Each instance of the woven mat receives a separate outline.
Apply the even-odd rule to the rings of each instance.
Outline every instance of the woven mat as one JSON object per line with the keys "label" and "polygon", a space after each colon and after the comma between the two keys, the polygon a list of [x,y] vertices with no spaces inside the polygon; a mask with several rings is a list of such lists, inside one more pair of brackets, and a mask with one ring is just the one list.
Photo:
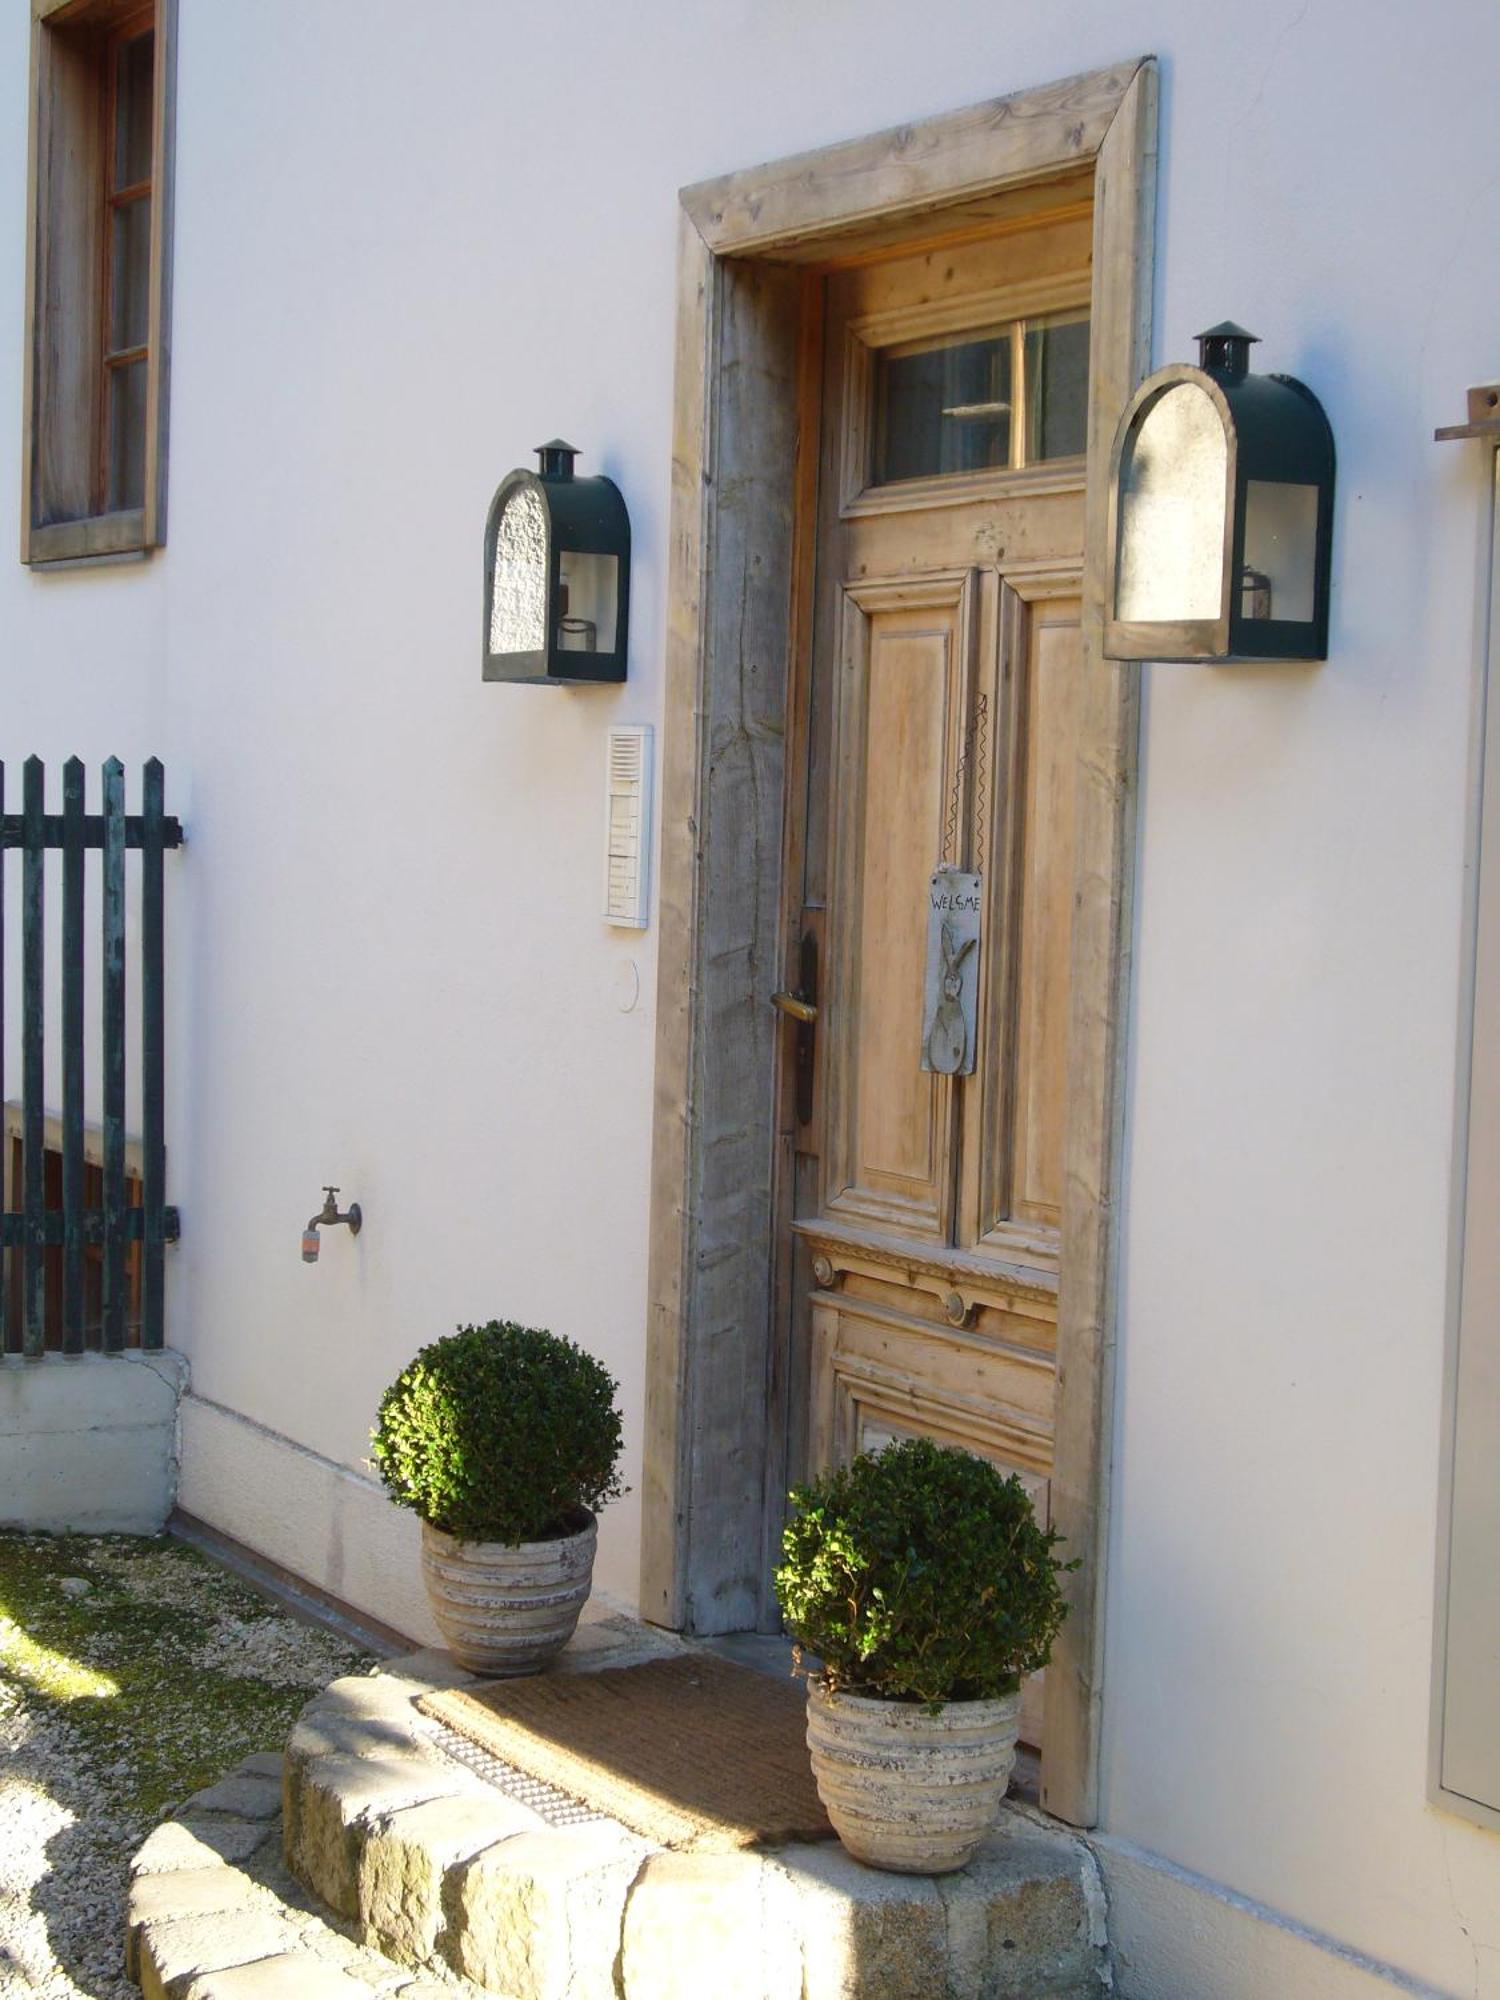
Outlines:
{"label": "woven mat", "polygon": [[804,1694],[799,1682],[769,1676],[709,1654],[687,1654],[621,1668],[507,1681],[426,1694],[417,1706],[506,1763],[573,1796],[666,1848],[711,1850],[832,1838],[832,1830],[816,1793],[806,1747]]}

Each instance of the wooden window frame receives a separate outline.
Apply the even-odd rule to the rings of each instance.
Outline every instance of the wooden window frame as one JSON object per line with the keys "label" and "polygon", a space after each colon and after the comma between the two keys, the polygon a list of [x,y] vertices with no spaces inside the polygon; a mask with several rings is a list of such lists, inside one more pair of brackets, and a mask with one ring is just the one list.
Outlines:
{"label": "wooden window frame", "polygon": [[[1070,279],[1049,278],[1005,287],[955,303],[897,308],[852,319],[846,330],[844,389],[841,514],[847,518],[950,505],[983,495],[1081,491],[1085,490],[1086,454],[1030,460],[1024,449],[1026,375],[1024,345],[1026,330],[1079,309],[1088,314],[1091,293]],[[881,352],[903,351],[937,342],[986,318],[1012,338],[1012,400],[1016,407],[1009,464],[877,483],[874,478],[878,362]],[[1078,205],[1062,205],[1055,213],[1059,221],[1074,219]]]}
{"label": "wooden window frame", "polygon": [[[21,561],[32,566],[143,554],[165,542],[166,532],[176,0],[32,0]],[[150,25],[155,37],[150,180],[151,222],[147,285],[145,464],[141,506],[108,507],[108,374],[140,351],[110,352],[111,263],[109,219],[121,199],[139,199],[141,189],[115,190],[107,156],[115,96],[113,54],[123,40]]]}
{"label": "wooden window frame", "polygon": [[1072,1609],[1050,1668],[1042,1767],[1043,1805],[1079,1826],[1097,1817],[1136,751],[1138,668],[1103,657],[1109,452],[1118,418],[1149,365],[1156,166],[1156,68],[1145,58],[687,189],[681,195],[661,819],[660,918],[640,1607],[654,1623],[701,1632],[741,1629],[764,1572],[767,1493],[778,1472],[767,1416],[774,1396],[771,1305],[778,1042],[768,995],[782,966],[781,864],[794,517],[800,462],[797,447],[803,276],[808,268],[940,230],[985,230],[996,199],[1050,201],[1066,176],[1088,176],[1093,220],[1089,430],[1085,463],[1084,678],[1079,748],[1078,853],[1071,946],[1069,1060],[1053,1514],[1081,1565],[1068,1581]]}

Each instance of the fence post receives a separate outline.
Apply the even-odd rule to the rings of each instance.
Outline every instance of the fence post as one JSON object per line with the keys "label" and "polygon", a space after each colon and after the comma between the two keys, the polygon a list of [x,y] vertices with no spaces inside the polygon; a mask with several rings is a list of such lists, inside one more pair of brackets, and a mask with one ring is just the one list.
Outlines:
{"label": "fence post", "polygon": [[124,767],[118,758],[111,758],[103,766],[102,984],[103,1260],[102,1289],[103,1349],[110,1354],[123,1351],[125,1335],[125,849],[126,845]]}
{"label": "fence post", "polygon": [[63,1352],[80,1355],[84,1349],[84,1020],[83,997],[84,962],[84,839],[85,776],[83,762],[75,756],[63,765],[62,1041],[62,1186],[64,1217],[63,1272]]}
{"label": "fence post", "polygon": [[23,1248],[23,1350],[29,1357],[43,1354],[45,1338],[44,1109],[44,1000],[43,995],[44,947],[43,910],[45,853],[44,804],[44,768],[40,758],[32,755],[23,766],[22,1020],[23,1178],[25,1229]]}
{"label": "fence post", "polygon": [[144,1252],[143,1267],[142,1348],[159,1350],[164,1344],[165,1150],[164,1137],[164,773],[161,761],[152,757],[144,767],[142,823],[142,1064]]}

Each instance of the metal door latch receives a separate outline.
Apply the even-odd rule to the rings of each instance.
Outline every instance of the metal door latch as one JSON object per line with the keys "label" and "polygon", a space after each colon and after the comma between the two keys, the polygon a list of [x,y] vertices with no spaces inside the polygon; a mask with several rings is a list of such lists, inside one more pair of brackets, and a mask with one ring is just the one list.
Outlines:
{"label": "metal door latch", "polygon": [[800,995],[783,990],[779,990],[771,996],[772,1006],[802,1024],[813,1024],[818,1016],[817,1005],[806,1000]]}
{"label": "metal door latch", "polygon": [[771,995],[771,1004],[797,1024],[795,1055],[795,1108],[799,1125],[810,1124],[813,1114],[815,1067],[815,1033],[819,1010],[817,1002],[818,953],[816,937],[810,932],[803,935],[800,947],[800,983],[797,991],[779,990]]}

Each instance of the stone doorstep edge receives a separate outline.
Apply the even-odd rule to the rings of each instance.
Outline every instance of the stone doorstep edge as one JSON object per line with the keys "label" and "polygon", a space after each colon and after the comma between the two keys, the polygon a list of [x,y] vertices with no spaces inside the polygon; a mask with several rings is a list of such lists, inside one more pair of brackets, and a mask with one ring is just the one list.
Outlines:
{"label": "stone doorstep edge", "polygon": [[178,1817],[155,1828],[132,1863],[126,1914],[125,1969],[149,2000],[456,2000],[455,1989],[390,1963],[334,1932],[321,1952],[305,1944],[310,1928],[325,1929],[318,1918],[289,1910],[270,1886],[251,1877],[241,1866],[280,1842],[282,1756],[265,1752],[246,1758],[218,1783],[192,1796]]}
{"label": "stone doorstep edge", "polygon": [[[271,1886],[245,1871],[274,1845],[279,1859],[285,1848],[283,1802],[294,1760],[280,1752],[253,1754],[155,1828],[132,1861],[125,1927],[125,1970],[151,2000],[380,2000],[453,2000],[456,1993],[474,1991],[466,1982],[422,1976],[435,1968],[398,1964],[326,1927],[316,1915],[287,1908]],[[341,1820],[352,1780],[367,1774],[371,1747],[413,1760],[421,1769],[420,1793],[452,1795],[455,1787],[440,1782],[455,1773],[458,1792],[494,1796],[490,1789],[426,1747],[417,1731],[413,1701],[420,1691],[472,1681],[443,1653],[423,1652],[400,1661],[416,1676],[398,1684],[396,1676],[350,1676],[314,1697],[299,1720],[303,1751],[343,1758],[343,1788],[334,1799]],[[618,1635],[604,1628],[579,1653],[617,1650]],[[322,1950],[304,1945],[314,1931],[327,1934]],[[594,1623],[605,1628],[630,1622],[607,1617]],[[320,1739],[324,1727],[336,1732],[337,1744]],[[515,1832],[511,1823],[491,1832]]]}
{"label": "stone doorstep edge", "polygon": [[[519,1995],[551,1993],[557,1971],[593,1960],[604,1991],[627,1990],[667,1994],[658,1982],[633,1988],[632,1960],[645,1972],[656,1941],[671,1937],[684,1993],[692,1991],[694,1951],[680,1920],[691,1905],[709,1963],[753,1939],[766,1940],[763,1991],[845,1992],[849,1958],[861,1962],[861,1996],[993,1991],[985,1966],[999,1948],[1020,1976],[1027,1946],[1050,1968],[1035,1991],[1067,2000],[1105,1992],[1109,1984],[1103,1889],[1087,1844],[1022,1805],[1008,1806],[1003,1827],[968,1871],[950,1878],[895,1877],[860,1868],[836,1844],[775,1854],[669,1854],[608,1821],[556,1829],[441,1754],[424,1737],[414,1701],[429,1688],[472,1683],[442,1652],[388,1661],[377,1674],[337,1680],[307,1705],[292,1732],[283,1764],[283,1835],[289,1871],[340,1915],[357,1923],[369,1947],[415,1970],[444,1970]],[[867,1979],[864,1968],[877,1931],[892,1977]],[[778,1961],[789,1952],[803,1962],[800,1973]],[[897,1931],[908,1937],[909,1951],[893,1951]]]}

